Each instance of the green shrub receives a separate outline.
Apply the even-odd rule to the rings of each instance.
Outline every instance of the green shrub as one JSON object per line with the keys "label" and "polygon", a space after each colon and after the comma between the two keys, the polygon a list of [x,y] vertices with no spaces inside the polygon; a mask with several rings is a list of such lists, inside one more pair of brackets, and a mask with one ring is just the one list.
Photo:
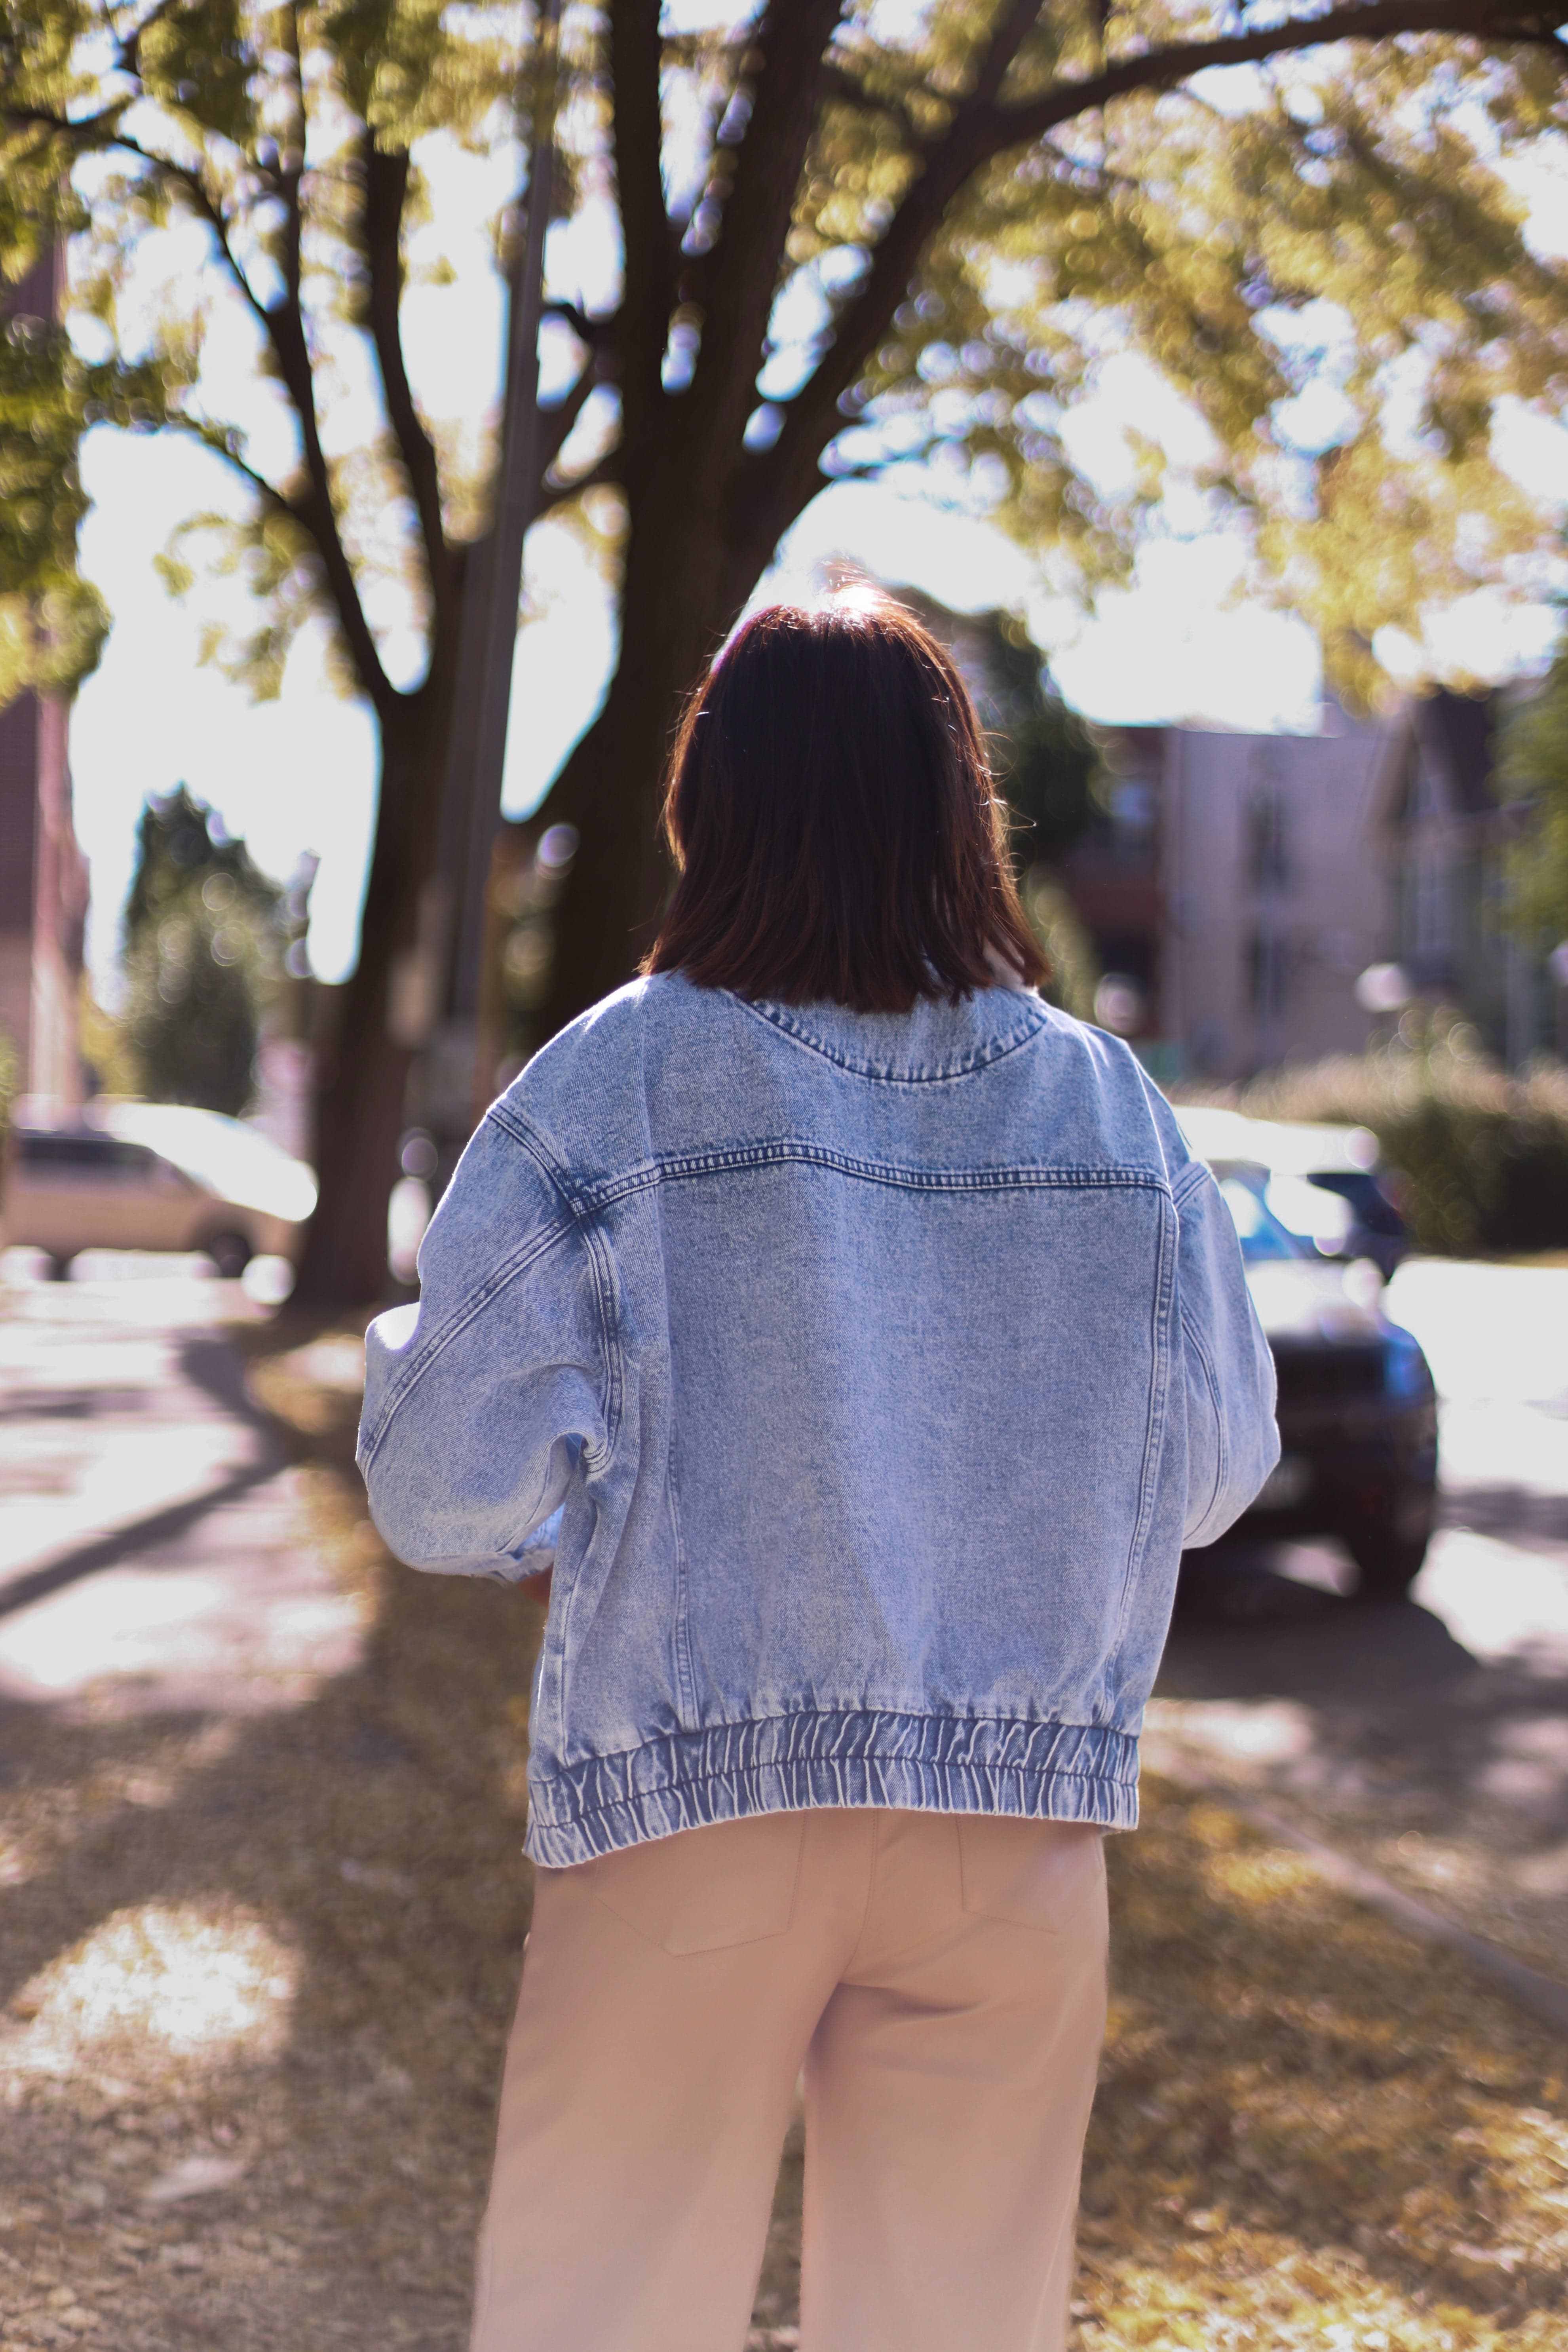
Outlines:
{"label": "green shrub", "polygon": [[1039,863],[1029,869],[1021,885],[1021,898],[1026,916],[1039,945],[1051,965],[1051,974],[1042,990],[1048,1001],[1085,1022],[1093,1019],[1095,992],[1100,974],[1093,942],[1063,887],[1049,866]]}
{"label": "green shrub", "polygon": [[1270,1118],[1352,1122],[1374,1133],[1385,1160],[1404,1181],[1402,1206],[1419,1248],[1444,1255],[1531,1252],[1568,1246],[1568,1068],[1548,1064],[1512,1078],[1484,1057],[1468,1025],[1441,1016],[1406,1016],[1394,1038],[1371,1053],[1267,1073],[1223,1098],[1247,1114]]}
{"label": "green shrub", "polygon": [[252,1102],[261,1008],[279,983],[283,939],[279,887],[257,868],[244,843],[228,837],[211,811],[181,786],[171,796],[149,799],[140,818],[138,862],[125,911],[119,1060],[128,1068],[137,1092],[156,1102],[184,1103],[238,1117]]}

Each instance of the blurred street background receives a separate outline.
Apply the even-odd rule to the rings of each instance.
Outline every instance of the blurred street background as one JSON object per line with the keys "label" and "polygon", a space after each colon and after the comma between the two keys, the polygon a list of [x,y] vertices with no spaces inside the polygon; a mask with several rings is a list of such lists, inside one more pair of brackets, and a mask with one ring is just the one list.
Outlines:
{"label": "blurred street background", "polygon": [[1405,1265],[1390,1286],[1389,1311],[1422,1338],[1441,1391],[1439,1526],[1406,1606],[1369,1610],[1347,1600],[1343,1557],[1321,1541],[1263,1549],[1242,1538],[1187,1559],[1178,1618],[1151,1717],[1150,1761],[1201,1780],[1283,1799],[1288,1815],[1448,1916],[1562,1978],[1568,1925],[1568,1272],[1427,1261]]}
{"label": "blurred street background", "polygon": [[[0,1591],[0,1761],[7,2005],[0,2032],[7,2343],[46,2346],[94,2336],[131,2347],[400,2343],[457,2352],[465,2325],[468,2251],[487,2163],[489,2105],[525,1918],[526,1693],[540,1612],[502,1590],[421,1578],[387,1562],[367,1528],[349,1458],[363,1360],[355,1322],[289,1317],[193,1261],[99,1252],[58,1283],[36,1252],[1,1259],[0,1490],[9,1538]],[[1188,1560],[1149,1734],[1145,1829],[1116,1843],[1119,1993],[1085,2190],[1084,2344],[1180,2344],[1224,2291],[1236,2340],[1311,2344],[1347,2310],[1394,2344],[1441,2343],[1428,2312],[1469,2314],[1472,2343],[1551,2341],[1506,2327],[1516,2305],[1555,2325],[1554,2231],[1563,2175],[1561,2043],[1439,1950],[1378,1927],[1246,1816],[1257,1802],[1541,1971],[1561,1977],[1568,1899],[1568,1271],[1424,1258],[1400,1267],[1388,1303],[1422,1339],[1442,1390],[1439,1524],[1409,1596],[1368,1602],[1342,1549],[1243,1535]],[[800,2150],[787,2150],[751,2342],[756,2352],[795,2344]],[[1473,2210],[1477,2168],[1500,2166],[1509,2198]]]}
{"label": "blurred street background", "polygon": [[[1267,1542],[1247,1533],[1187,1559],[1177,1618],[1151,1720],[1154,1765],[1288,1801],[1300,1820],[1550,1973],[1568,1948],[1568,1270],[1420,1260],[1394,1276],[1388,1307],[1422,1339],[1441,1388],[1439,1526],[1405,1605],[1358,1604],[1350,1561],[1329,1541]],[[9,1540],[0,1582],[0,1717],[15,1763],[29,1710],[86,1725],[288,1713],[361,1663],[368,1621],[310,1540],[311,1484],[248,1389],[232,1330],[266,1332],[266,1311],[195,1270],[102,1254],[68,1286],[40,1280],[19,1250],[0,1263],[6,1308],[0,1360],[0,1493]],[[363,1358],[353,1338],[330,1332],[294,1353],[300,1378],[353,1402]]]}
{"label": "blurred street background", "polygon": [[[89,2341],[137,2352],[460,2346],[498,2061],[526,1925],[526,1700],[541,1611],[523,1596],[401,1570],[369,1528],[351,1458],[368,1315],[416,1295],[418,1241],[483,1107],[562,1026],[636,970],[670,881],[657,824],[660,766],[683,690],[745,610],[867,583],[904,600],[950,646],[975,697],[1053,1000],[1127,1042],[1222,1181],[1279,1369],[1284,1460],[1232,1537],[1186,1561],[1147,1741],[1146,1830],[1115,1844],[1116,1995],[1084,2190],[1075,2328],[1083,2352],[1557,2352],[1568,2329],[1568,2101],[1558,2003],[1568,1965],[1568,101],[1559,30],[1493,0],[1363,0],[1355,10],[1030,0],[392,0],[332,11],[268,0],[36,0],[0,30],[0,2336],[9,2352]],[[796,2345],[801,2147],[786,2148],[751,2347]],[[1377,1887],[1536,1974],[1533,2010],[1455,1946],[1396,1931]]]}

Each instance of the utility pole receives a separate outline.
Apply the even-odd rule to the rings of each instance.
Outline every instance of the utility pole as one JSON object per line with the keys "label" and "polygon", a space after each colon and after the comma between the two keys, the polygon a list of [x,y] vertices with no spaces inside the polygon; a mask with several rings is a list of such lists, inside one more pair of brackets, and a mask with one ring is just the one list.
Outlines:
{"label": "utility pole", "polygon": [[[525,539],[537,499],[540,453],[538,346],[542,315],[544,245],[553,196],[561,0],[536,0],[533,83],[525,235],[510,275],[500,460],[489,561],[475,588],[483,600],[478,720],[466,854],[462,860],[451,1009],[461,1021],[474,1023],[476,1058],[486,1050],[479,1031],[490,856],[500,819],[500,803]],[[476,1093],[488,1100],[488,1073],[476,1067]]]}

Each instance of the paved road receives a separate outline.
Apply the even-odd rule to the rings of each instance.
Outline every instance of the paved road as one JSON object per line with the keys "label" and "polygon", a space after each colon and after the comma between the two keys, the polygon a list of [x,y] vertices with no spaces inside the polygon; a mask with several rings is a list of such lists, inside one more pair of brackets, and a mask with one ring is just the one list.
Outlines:
{"label": "paved road", "polygon": [[[1389,1304],[1427,1346],[1442,1393],[1443,1527],[1409,1603],[1365,1605],[1345,1596],[1350,1572],[1331,1547],[1218,1548],[1192,1565],[1151,1719],[1151,1762],[1256,1793],[1477,1930],[1505,1940],[1541,1968],[1568,1978],[1568,1272],[1426,1263],[1401,1270]],[[237,1310],[236,1289],[171,1271],[53,1286],[29,1279],[19,1253],[0,1265],[0,1712],[42,1707],[75,1715],[252,1712],[294,1705],[353,1660],[362,1634],[356,1609],[301,1540],[300,1488],[249,1402],[215,1319]]]}
{"label": "paved road", "polygon": [[1435,1368],[1441,1401],[1442,1526],[1408,1603],[1367,1605],[1347,1597],[1351,1573],[1333,1546],[1219,1547],[1192,1561],[1150,1721],[1148,1760],[1223,1785],[1252,1790],[1454,1918],[1568,1979],[1568,1270],[1426,1262],[1404,1267],[1390,1288],[1389,1311],[1418,1334]]}
{"label": "paved road", "polygon": [[0,1712],[45,1707],[79,1717],[188,1712],[241,1714],[293,1706],[353,1661],[362,1633],[355,1602],[334,1584],[303,1537],[299,1475],[281,1462],[266,1422],[248,1403],[236,1357],[214,1324],[246,1306],[237,1287],[126,1260],[126,1278],[50,1284],[27,1277],[30,1255],[13,1252],[0,1268]]}

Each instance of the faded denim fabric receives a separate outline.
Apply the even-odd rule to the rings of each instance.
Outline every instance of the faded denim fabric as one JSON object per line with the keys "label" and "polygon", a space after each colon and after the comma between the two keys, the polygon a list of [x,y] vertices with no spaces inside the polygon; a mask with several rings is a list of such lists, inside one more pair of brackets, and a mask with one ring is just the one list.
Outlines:
{"label": "faded denim fabric", "polygon": [[1278,1457],[1272,1361],[1248,1297],[1230,1214],[1129,1049],[1012,987],[894,1016],[751,1002],[662,975],[619,991],[552,1040],[485,1117],[420,1252],[422,1299],[371,1326],[360,1455],[376,1525],[401,1558],[423,1569],[521,1578],[552,1541],[556,1571],[532,1703],[528,1853],[556,1866],[721,1818],[814,1805],[907,1807],[1135,1824],[1138,1730],[1164,1638],[1182,1545],[1212,1541],[1246,1508]]}

